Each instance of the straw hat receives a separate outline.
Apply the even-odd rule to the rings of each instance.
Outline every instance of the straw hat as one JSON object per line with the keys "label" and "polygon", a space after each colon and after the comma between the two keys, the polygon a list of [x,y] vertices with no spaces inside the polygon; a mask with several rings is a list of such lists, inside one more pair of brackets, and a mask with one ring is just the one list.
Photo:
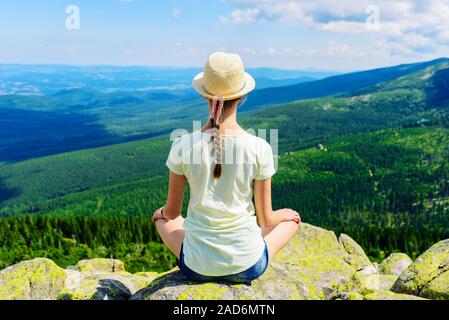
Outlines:
{"label": "straw hat", "polygon": [[255,88],[255,81],[252,76],[245,72],[244,69],[243,63],[239,55],[221,52],[217,52],[210,55],[204,69],[205,70],[193,78],[192,84],[198,93],[205,97],[212,99],[222,97],[224,101],[236,99],[246,95]]}

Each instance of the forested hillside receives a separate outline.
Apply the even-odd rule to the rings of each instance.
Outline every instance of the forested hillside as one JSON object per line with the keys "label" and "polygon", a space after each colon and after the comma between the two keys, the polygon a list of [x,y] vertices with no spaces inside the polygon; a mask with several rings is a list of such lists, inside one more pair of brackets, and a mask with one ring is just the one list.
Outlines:
{"label": "forested hillside", "polygon": [[398,66],[358,72],[330,77],[320,80],[289,86],[278,88],[269,88],[257,91],[252,94],[245,109],[256,109],[268,104],[277,104],[289,102],[293,100],[308,99],[329,96],[356,95],[356,92],[366,88],[418,72],[432,66],[443,63],[448,62],[448,58],[443,58],[427,62],[402,65]]}
{"label": "forested hillside", "polygon": [[[380,259],[387,253],[398,250],[404,251],[414,257],[436,241],[449,237],[449,163],[449,129],[430,128],[421,127],[397,130],[393,129],[337,139],[325,144],[321,149],[313,148],[280,156],[279,172],[273,178],[273,204],[275,208],[290,207],[300,211],[304,221],[327,227],[331,226],[338,231],[352,234],[367,250],[373,258]],[[62,263],[72,263],[84,257],[112,255],[126,260],[133,270],[144,268],[155,269],[155,263],[142,263],[146,259],[163,259],[160,264],[166,266],[173,262],[170,258],[150,250],[137,249],[157,245],[150,241],[158,241],[149,214],[164,204],[167,178],[165,176],[121,183],[107,187],[72,194],[49,201],[37,202],[33,209],[38,215],[0,219],[0,234],[4,234],[1,259],[5,265],[22,260],[26,257],[46,255]],[[101,223],[95,222],[99,215]]]}

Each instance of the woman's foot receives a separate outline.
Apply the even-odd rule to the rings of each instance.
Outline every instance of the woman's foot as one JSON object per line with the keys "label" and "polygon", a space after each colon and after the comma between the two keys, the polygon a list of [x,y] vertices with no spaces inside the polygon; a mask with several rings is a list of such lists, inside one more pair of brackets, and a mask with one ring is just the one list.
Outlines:
{"label": "woman's foot", "polygon": [[167,220],[163,215],[163,211],[164,207],[162,207],[158,209],[153,213],[152,220],[154,224],[157,220],[158,220],[162,219]]}

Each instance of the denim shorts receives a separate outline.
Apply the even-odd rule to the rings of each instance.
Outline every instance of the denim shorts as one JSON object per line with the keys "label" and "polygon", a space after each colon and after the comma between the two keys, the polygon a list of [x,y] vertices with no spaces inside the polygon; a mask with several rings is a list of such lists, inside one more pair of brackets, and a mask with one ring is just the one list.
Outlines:
{"label": "denim shorts", "polygon": [[269,264],[269,258],[268,247],[264,239],[265,244],[265,248],[263,253],[261,257],[254,265],[240,273],[222,276],[209,276],[200,274],[192,270],[184,264],[183,244],[181,247],[180,259],[176,259],[176,263],[185,276],[189,279],[198,282],[216,282],[225,281],[235,283],[248,283],[260,277],[266,270]]}

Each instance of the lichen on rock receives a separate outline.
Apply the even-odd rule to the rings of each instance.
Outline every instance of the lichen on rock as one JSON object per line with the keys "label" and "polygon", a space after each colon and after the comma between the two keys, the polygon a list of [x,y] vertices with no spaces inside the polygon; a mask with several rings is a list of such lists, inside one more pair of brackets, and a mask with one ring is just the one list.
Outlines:
{"label": "lichen on rock", "polygon": [[449,270],[440,275],[424,286],[420,293],[420,296],[425,297],[430,299],[443,300],[449,300]]}
{"label": "lichen on rock", "polygon": [[424,299],[416,296],[433,299],[449,299],[449,240],[440,241],[428,250],[398,276],[397,275],[411,260],[403,254],[392,254],[378,266],[370,262],[360,246],[347,235],[341,235],[339,240],[333,232],[303,223],[299,231],[275,257],[266,271],[261,277],[247,284],[235,284],[226,282],[210,283],[200,283],[189,281],[177,267],[164,273],[148,272],[140,272],[133,274],[125,271],[124,265],[120,260],[104,259],[95,259],[83,260],[64,270],[48,259],[37,259],[25,261],[0,271],[0,299],[58,299],[83,300],[88,299],[131,300],[164,300],[168,299],[191,300],[195,299],[252,300],[323,300],[327,299],[344,300],[399,300]]}
{"label": "lichen on rock", "polygon": [[367,292],[368,291],[389,291],[397,279],[398,277],[394,275],[366,274],[360,274],[359,276]]}
{"label": "lichen on rock", "polygon": [[411,295],[404,294],[400,294],[389,291],[378,291],[365,295],[364,298],[366,300],[426,300],[426,299]]}
{"label": "lichen on rock", "polygon": [[357,270],[361,270],[372,265],[371,261],[369,259],[360,245],[348,235],[343,233],[339,237],[339,241],[347,253],[346,261],[350,264]]}
{"label": "lichen on rock", "polygon": [[396,275],[398,276],[411,265],[413,261],[411,259],[407,254],[403,253],[392,253],[385,259],[380,263],[378,267],[379,273],[387,275]]}
{"label": "lichen on rock", "polygon": [[51,260],[43,258],[37,258],[32,260],[24,261],[0,271],[0,300],[46,300],[55,299],[60,291],[65,286],[66,274],[63,269],[59,267]]}
{"label": "lichen on rock", "polygon": [[80,272],[93,271],[114,272],[118,272],[125,271],[125,267],[123,263],[119,260],[115,259],[99,258],[94,258],[92,259],[88,259],[79,261],[76,265],[76,267]]}
{"label": "lichen on rock", "polygon": [[395,283],[392,288],[393,292],[417,295],[424,296],[428,293],[438,291],[423,290],[424,287],[436,279],[438,284],[439,283],[437,279],[439,276],[449,270],[449,239],[438,242],[420,256],[403,272],[401,274]]}
{"label": "lichen on rock", "polygon": [[68,276],[64,290],[62,290],[58,296],[58,299],[63,300],[126,300],[139,290],[147,286],[155,278],[134,275],[124,271],[115,273],[99,271],[85,271],[87,272],[70,271],[71,275]]}

